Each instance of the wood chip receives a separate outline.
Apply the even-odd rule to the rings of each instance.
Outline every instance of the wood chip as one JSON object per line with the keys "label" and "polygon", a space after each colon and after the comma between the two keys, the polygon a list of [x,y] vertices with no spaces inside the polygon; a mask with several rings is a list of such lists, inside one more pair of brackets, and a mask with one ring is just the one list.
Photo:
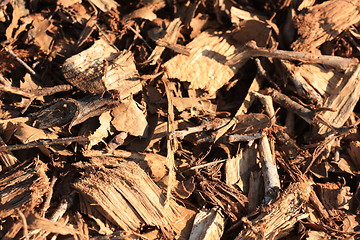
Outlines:
{"label": "wood chip", "polygon": [[33,210],[43,202],[43,198],[50,184],[49,180],[45,173],[46,165],[40,161],[27,161],[3,173],[0,178],[0,191],[1,199],[0,218],[5,218],[15,213],[17,209],[27,213]]}
{"label": "wood chip", "polygon": [[360,0],[355,0],[350,2],[346,0],[336,0],[332,1],[327,1],[309,8],[307,12],[299,15],[296,24],[298,27],[298,33],[301,37],[294,42],[292,46],[295,51],[312,51],[325,42],[333,39],[343,31],[347,29],[352,25],[358,23],[360,20]]}
{"label": "wood chip", "polygon": [[[112,223],[122,228],[127,231],[135,231],[140,228],[141,224],[146,224],[152,226],[160,227],[171,231],[174,227],[174,223],[179,217],[179,213],[176,208],[176,202],[171,202],[167,208],[165,202],[166,198],[160,189],[142,169],[134,163],[125,161],[118,164],[117,168],[104,168],[90,167],[90,169],[85,169],[85,172],[79,180],[74,183],[74,187],[80,195],[83,207],[83,212],[89,215],[93,215],[96,211]],[[93,206],[90,210],[89,206]]]}
{"label": "wood chip", "polygon": [[[100,94],[109,90],[116,90],[119,94],[121,99],[126,98],[132,94],[139,92],[142,88],[134,62],[134,58],[131,52],[127,51],[119,52],[104,39],[100,38],[88,49],[67,59],[63,65],[63,73],[65,78],[72,84],[82,90],[87,92]],[[96,59],[94,61],[90,59]]]}
{"label": "wood chip", "polygon": [[190,43],[186,47],[190,49],[190,56],[180,55],[173,58],[166,63],[165,64],[169,77],[170,78],[177,78],[181,81],[185,81],[190,83],[190,88],[195,89],[202,89],[208,92],[210,96],[213,96],[217,90],[223,86],[233,77],[235,73],[241,66],[240,64],[230,67],[224,65],[226,58],[235,53],[236,49],[234,45],[229,44],[230,35],[207,32],[203,32]]}

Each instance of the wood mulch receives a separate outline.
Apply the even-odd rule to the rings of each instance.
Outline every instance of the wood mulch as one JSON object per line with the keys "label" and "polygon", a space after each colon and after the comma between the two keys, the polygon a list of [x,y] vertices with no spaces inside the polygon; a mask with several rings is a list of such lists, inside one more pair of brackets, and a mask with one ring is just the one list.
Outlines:
{"label": "wood mulch", "polygon": [[0,239],[204,239],[208,240],[225,239],[360,239],[360,133],[357,127],[360,122],[360,0],[297,1],[275,0],[271,1],[223,0],[137,0],[133,1],[111,0],[0,0],[0,224]]}

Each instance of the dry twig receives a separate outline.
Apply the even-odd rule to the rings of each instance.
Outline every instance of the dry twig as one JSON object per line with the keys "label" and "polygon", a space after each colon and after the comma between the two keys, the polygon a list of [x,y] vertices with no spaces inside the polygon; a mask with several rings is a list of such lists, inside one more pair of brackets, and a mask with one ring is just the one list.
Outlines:
{"label": "dry twig", "polygon": [[359,61],[355,58],[346,58],[335,56],[318,55],[310,53],[304,52],[295,52],[282,50],[272,49],[259,48],[254,41],[249,41],[245,46],[240,52],[233,55],[226,63],[228,65],[234,65],[249,58],[254,57],[261,57],[278,58],[283,59],[300,61],[308,63],[318,63],[330,66],[343,71],[347,70],[350,66],[358,64]]}

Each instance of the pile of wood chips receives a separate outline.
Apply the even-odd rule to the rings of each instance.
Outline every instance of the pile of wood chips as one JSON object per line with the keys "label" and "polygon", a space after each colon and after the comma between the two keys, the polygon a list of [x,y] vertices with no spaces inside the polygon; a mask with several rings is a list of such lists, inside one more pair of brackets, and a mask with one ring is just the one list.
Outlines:
{"label": "pile of wood chips", "polygon": [[0,5],[0,105],[0,239],[7,239],[253,239],[360,239],[360,133],[357,127],[360,122],[360,64],[360,0],[235,1],[231,0],[137,0],[133,1],[97,0],[1,0]]}

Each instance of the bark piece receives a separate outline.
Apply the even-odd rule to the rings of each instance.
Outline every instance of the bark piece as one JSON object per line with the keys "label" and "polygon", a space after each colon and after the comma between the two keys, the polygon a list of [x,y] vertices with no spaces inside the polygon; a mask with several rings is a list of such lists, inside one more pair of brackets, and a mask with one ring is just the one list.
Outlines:
{"label": "bark piece", "polygon": [[231,36],[232,39],[239,43],[244,44],[245,44],[250,41],[255,41],[257,46],[262,47],[266,47],[271,37],[271,29],[269,25],[264,22],[266,21],[251,20],[247,20],[240,23],[239,23],[237,31],[236,29]]}
{"label": "bark piece", "polygon": [[[23,144],[27,144],[38,140],[45,139],[49,140],[53,139],[57,139],[59,137],[54,133],[52,133],[46,130],[38,129],[27,125],[27,124],[23,123],[19,123],[17,124],[16,125],[16,130],[14,134],[15,137],[20,140]],[[43,145],[39,147],[40,151],[44,154],[49,156],[51,152],[48,148],[52,148],[48,146],[47,145],[48,149]]]}
{"label": "bark piece", "polygon": [[109,221],[127,231],[134,231],[139,230],[142,224],[159,227],[171,231],[174,227],[175,221],[179,219],[179,213],[177,212],[176,203],[171,201],[167,207],[165,204],[166,196],[162,193],[160,189],[153,181],[139,166],[132,162],[121,162],[114,168],[100,168],[93,166],[86,170],[80,179],[73,184],[74,187],[80,195],[82,200],[81,203],[83,212],[89,215],[93,215],[97,212],[103,216]]}
{"label": "bark piece", "polygon": [[97,116],[110,109],[114,107],[118,101],[112,98],[99,96],[92,97],[88,97],[80,100],[71,99],[61,100],[38,112],[32,115],[34,120],[33,125],[38,128],[45,129],[57,126],[63,126],[69,123],[69,130],[73,126],[81,123],[92,117]]}
{"label": "bark piece", "polygon": [[162,8],[166,5],[164,0],[150,0],[143,3],[146,4],[142,7],[133,11],[130,13],[124,16],[124,19],[132,19],[139,18],[146,19],[152,21],[157,18],[157,15],[155,13],[156,11],[161,9]]}
{"label": "bark piece", "polygon": [[67,8],[75,4],[80,3],[81,3],[81,0],[58,0],[57,3],[58,4],[63,7],[66,8]]}
{"label": "bark piece", "polygon": [[231,67],[225,66],[226,58],[235,53],[236,47],[228,43],[230,35],[224,34],[219,34],[207,32],[203,32],[190,43],[186,47],[190,49],[190,56],[178,55],[165,63],[169,78],[177,78],[181,81],[190,82],[190,89],[203,89],[208,91],[209,95],[214,96],[215,92],[230,80],[241,66],[240,63]]}
{"label": "bark piece", "polygon": [[312,51],[325,42],[333,39],[342,32],[347,29],[352,25],[358,23],[360,20],[360,1],[358,0],[351,1],[343,0],[336,0],[332,1],[327,1],[309,8],[305,14],[299,14],[296,24],[298,27],[298,34],[301,36],[294,42],[292,46],[295,51]]}
{"label": "bark piece", "polygon": [[201,196],[206,199],[210,203],[219,207],[233,222],[239,219],[241,215],[245,214],[245,207],[248,201],[247,197],[239,190],[231,186],[229,186],[225,183],[218,179],[207,178],[201,175],[198,175],[195,181],[200,186],[201,190]]}
{"label": "bark piece", "polygon": [[51,45],[53,41],[53,37],[47,34],[47,32],[56,32],[56,28],[53,24],[53,20],[51,19],[52,20],[45,19],[44,15],[38,14],[32,14],[22,19],[24,20],[22,21],[26,23],[31,23],[32,30],[31,28],[27,33],[27,37],[26,42],[29,43],[35,43],[38,47],[39,45],[40,49],[46,53],[48,53],[51,47]]}
{"label": "bark piece", "polygon": [[68,82],[86,92],[98,94],[111,90],[116,90],[119,94],[121,99],[127,98],[129,95],[138,93],[142,88],[136,67],[134,62],[134,58],[132,53],[126,50],[119,52],[106,41],[102,39],[99,39],[88,49],[67,59],[63,65],[62,69],[64,76]]}
{"label": "bark piece", "polygon": [[311,187],[308,183],[302,182],[298,182],[290,185],[277,201],[269,205],[267,209],[263,212],[255,219],[250,221],[244,218],[245,229],[241,231],[236,238],[237,240],[266,239],[276,239],[276,236],[283,234],[287,231],[292,229],[295,223],[302,219],[307,217],[307,215],[304,211],[304,205],[308,202],[310,195]]}
{"label": "bark piece", "polygon": [[320,199],[329,214],[333,217],[339,217],[343,215],[344,215],[344,213],[341,209],[349,210],[349,202],[352,196],[350,192],[350,187],[348,186],[340,186],[339,184],[335,183],[328,182],[323,184],[319,182],[316,186],[317,191]]}
{"label": "bark piece", "polygon": [[253,171],[250,173],[249,184],[248,198],[249,206],[249,212],[253,212],[259,206],[261,202],[261,199],[263,199],[263,194],[261,194],[263,189],[263,182],[264,182],[260,171]]}
{"label": "bark piece", "polygon": [[253,97],[252,96],[251,92],[254,91],[259,91],[263,80],[260,78],[256,76],[253,80],[251,84],[247,94],[243,102],[237,111],[235,115],[224,127],[219,129],[216,133],[215,139],[216,141],[221,138],[224,134],[236,124],[238,120],[238,116],[242,115],[248,112],[248,110],[251,106],[255,98]]}
{"label": "bark piece", "polygon": [[45,173],[46,166],[41,161],[29,161],[21,164],[14,168],[2,173],[0,180],[0,193],[1,197],[0,218],[4,218],[15,213],[17,208],[23,212],[28,212],[32,210],[41,203],[46,192],[50,184],[48,178]]}
{"label": "bark piece", "polygon": [[12,20],[11,24],[7,27],[6,32],[5,34],[8,41],[11,42],[12,40],[17,38],[17,35],[25,29],[22,29],[18,24],[21,17],[27,16],[30,12],[26,7],[25,5],[26,1],[22,0],[12,1],[11,3],[13,10],[12,16]]}
{"label": "bark piece", "polygon": [[224,215],[223,215],[219,209],[213,208],[209,210],[205,209],[200,210],[200,211],[196,216],[194,222],[193,228],[192,228],[189,240],[195,240],[199,239],[208,240],[215,240],[220,239],[224,231],[225,219]]}
{"label": "bark piece", "polygon": [[331,237],[324,232],[322,231],[315,231],[311,230],[307,232],[306,240],[321,240],[330,238]]}
{"label": "bark piece", "polygon": [[236,124],[234,127],[229,133],[247,134],[251,134],[262,131],[265,128],[270,126],[270,118],[264,114],[260,113],[249,113],[251,114],[247,114],[236,116],[235,115],[236,120]]}
{"label": "bark piece", "polygon": [[[112,118],[110,112],[111,111],[106,111],[99,116],[99,122],[100,126],[99,126],[91,133],[86,134],[88,135],[90,140],[88,144],[87,146],[86,144],[86,149],[90,149],[94,146],[101,142],[103,142],[105,138],[109,136],[109,134],[111,131],[111,122]],[[83,126],[88,127],[85,125],[92,125],[90,124],[83,124]],[[88,126],[91,127],[93,126]]]}
{"label": "bark piece", "polygon": [[[215,115],[216,109],[216,105],[212,103],[211,102],[210,100],[192,97],[174,97],[173,100],[174,105],[179,112],[183,112],[185,110],[190,110],[192,115],[196,115],[196,113],[202,113],[208,115]],[[202,114],[197,114],[200,115]]]}
{"label": "bark piece", "polygon": [[206,14],[203,14],[199,13],[194,19],[193,17],[190,23],[190,27],[192,28],[192,31],[190,35],[190,38],[193,39],[197,37],[207,25],[209,18],[210,17]]}
{"label": "bark piece", "polygon": [[307,80],[308,79],[316,79],[314,82],[316,82],[318,78],[314,78],[316,74],[310,73],[307,79],[304,78],[300,72],[302,68],[303,67],[296,67],[289,63],[285,63],[285,61],[282,61],[286,67],[287,71],[288,71],[290,80],[292,81],[296,88],[296,91],[299,96],[305,99],[307,99],[314,103],[318,105],[322,105],[323,101],[322,97],[311,85]]}
{"label": "bark piece", "polygon": [[48,131],[43,130],[39,129],[29,126],[24,123],[18,123],[16,126],[16,130],[14,134],[15,137],[19,139],[22,143],[27,143],[35,141],[41,139],[55,139],[59,137],[55,134]]}
{"label": "bark piece", "polygon": [[91,157],[92,162],[97,165],[106,165],[115,166],[124,159],[135,162],[145,171],[150,174],[153,180],[157,182],[163,179],[167,175],[168,171],[166,167],[166,157],[158,154],[150,153],[142,153],[130,152],[122,150],[115,150],[111,152],[107,152],[94,150],[88,150],[84,152],[83,151],[83,155],[87,157]]}
{"label": "bark piece", "polygon": [[300,1],[300,2],[301,3],[297,2],[298,5],[297,10],[300,11],[305,8],[309,8],[309,7],[313,6],[316,0],[304,0]]}

